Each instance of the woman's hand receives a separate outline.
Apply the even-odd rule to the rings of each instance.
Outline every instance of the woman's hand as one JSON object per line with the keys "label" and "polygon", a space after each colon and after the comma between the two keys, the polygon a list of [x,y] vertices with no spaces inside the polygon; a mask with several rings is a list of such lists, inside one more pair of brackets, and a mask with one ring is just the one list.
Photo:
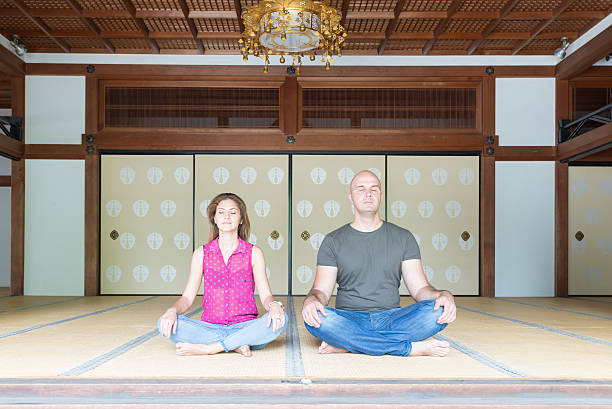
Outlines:
{"label": "woman's hand", "polygon": [[267,327],[269,327],[272,322],[272,328],[274,332],[275,332],[283,328],[285,324],[285,314],[282,305],[276,302],[271,302],[268,306],[269,310]]}
{"label": "woman's hand", "polygon": [[170,308],[162,315],[160,323],[160,331],[164,337],[169,338],[171,334],[175,334],[177,325],[177,314],[175,309]]}

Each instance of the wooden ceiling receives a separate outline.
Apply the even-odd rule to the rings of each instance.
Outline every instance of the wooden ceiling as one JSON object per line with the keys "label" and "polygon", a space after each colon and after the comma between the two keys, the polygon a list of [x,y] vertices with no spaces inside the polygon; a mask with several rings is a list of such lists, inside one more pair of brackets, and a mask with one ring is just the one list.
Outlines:
{"label": "wooden ceiling", "polygon": [[[329,4],[341,12],[348,35],[344,55],[511,55],[515,54],[550,55],[561,43],[561,37],[569,37],[570,43],[612,12],[612,0],[329,0]],[[239,54],[238,40],[242,25],[239,17],[246,8],[257,4],[258,0],[0,0],[0,33],[9,39],[17,33],[31,52],[87,53],[233,54]]]}

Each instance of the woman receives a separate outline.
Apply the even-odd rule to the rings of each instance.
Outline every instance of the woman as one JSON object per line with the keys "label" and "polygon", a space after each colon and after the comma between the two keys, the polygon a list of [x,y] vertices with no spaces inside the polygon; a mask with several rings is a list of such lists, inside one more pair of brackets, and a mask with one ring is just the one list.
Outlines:
{"label": "woman", "polygon": [[[251,356],[251,349],[259,349],[278,337],[284,331],[287,317],[283,310],[283,305],[272,296],[265,270],[265,261],[261,249],[247,242],[250,230],[250,225],[244,200],[232,193],[221,193],[212,200],[207,209],[207,214],[211,227],[208,243],[194,250],[189,278],[182,296],[158,321],[158,327],[161,334],[176,343],[176,354],[181,355],[203,355],[234,351],[246,356]],[[191,306],[203,281],[203,312],[200,321],[182,316]],[[254,296],[256,286],[263,306],[268,312],[259,318]]]}

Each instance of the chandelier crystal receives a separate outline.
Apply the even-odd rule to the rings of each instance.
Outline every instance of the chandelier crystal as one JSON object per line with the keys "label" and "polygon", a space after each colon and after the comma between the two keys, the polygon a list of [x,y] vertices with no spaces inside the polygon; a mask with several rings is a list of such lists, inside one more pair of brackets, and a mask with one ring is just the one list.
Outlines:
{"label": "chandelier crystal", "polygon": [[292,60],[291,65],[296,68],[298,75],[302,62],[307,54],[312,62],[319,56],[325,64],[328,71],[334,55],[341,56],[341,49],[345,44],[344,40],[347,35],[340,23],[341,16],[336,9],[327,5],[325,1],[301,0],[263,0],[259,4],[248,9],[243,15],[244,30],[239,41],[244,61],[248,60],[249,54],[260,58],[265,62],[264,70],[267,74],[270,63],[270,56],[279,55],[281,63],[285,63],[287,57]]}

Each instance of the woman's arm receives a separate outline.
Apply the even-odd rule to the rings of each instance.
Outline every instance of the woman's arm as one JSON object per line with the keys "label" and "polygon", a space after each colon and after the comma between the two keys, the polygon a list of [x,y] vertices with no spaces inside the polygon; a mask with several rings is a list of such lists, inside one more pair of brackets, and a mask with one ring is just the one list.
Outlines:
{"label": "woman's arm", "polygon": [[273,331],[277,331],[283,327],[285,323],[285,316],[281,302],[275,300],[272,294],[270,286],[265,270],[265,259],[262,251],[258,246],[253,246],[252,253],[252,266],[255,285],[259,294],[260,299],[265,309],[269,312],[268,319],[268,325],[269,327],[271,322],[273,326]]}
{"label": "woman's arm", "polygon": [[203,250],[201,246],[194,251],[192,258],[189,277],[182,295],[161,317],[160,326],[160,330],[165,337],[169,337],[171,333],[175,333],[177,324],[177,315],[182,314],[190,308],[194,301],[202,281],[203,263]]}

